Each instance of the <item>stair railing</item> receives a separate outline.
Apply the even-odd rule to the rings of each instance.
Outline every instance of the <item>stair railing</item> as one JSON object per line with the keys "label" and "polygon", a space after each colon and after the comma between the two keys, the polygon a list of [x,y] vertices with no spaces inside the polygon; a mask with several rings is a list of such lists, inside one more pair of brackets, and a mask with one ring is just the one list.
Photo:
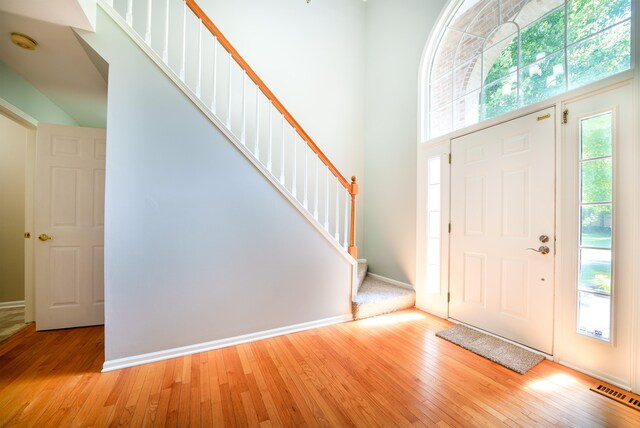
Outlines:
{"label": "stair railing", "polygon": [[[349,182],[339,171],[194,0],[103,0],[133,32],[139,44],[144,43],[156,56],[155,61],[164,63],[201,103],[217,120],[218,126],[222,125],[232,134],[248,156],[252,156],[291,197],[342,247],[357,260],[356,231],[356,198],[360,189],[354,175]],[[196,53],[189,49],[191,39],[195,39]],[[240,83],[234,79],[239,73],[241,77]],[[207,37],[211,45],[205,48]],[[302,175],[297,171],[302,164]],[[302,186],[302,196],[297,190]],[[335,181],[335,188],[329,183]],[[262,146],[266,139],[267,147]],[[300,153],[299,145],[304,153]]]}

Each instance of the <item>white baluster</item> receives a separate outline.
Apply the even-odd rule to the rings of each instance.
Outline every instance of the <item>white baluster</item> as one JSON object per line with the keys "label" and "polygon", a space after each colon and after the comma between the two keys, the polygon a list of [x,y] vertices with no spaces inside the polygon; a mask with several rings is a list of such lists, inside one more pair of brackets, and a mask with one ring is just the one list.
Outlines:
{"label": "white baluster", "polygon": [[318,222],[318,205],[319,199],[318,201],[319,189],[319,159],[316,155],[315,160],[316,167],[315,170],[315,185],[314,206],[314,217]]}
{"label": "white baluster", "polygon": [[308,155],[309,149],[307,145],[305,143],[305,159],[304,176],[303,205],[305,209],[308,209]]}
{"label": "white baluster", "polygon": [[197,98],[201,98],[201,93],[202,71],[202,29],[203,25],[201,20],[198,21],[199,28],[198,37],[198,59],[197,63],[198,69],[196,89],[196,94]]}
{"label": "white baluster", "polygon": [[293,139],[293,158],[292,179],[292,193],[294,198],[297,199],[297,130],[293,129],[294,134]]}
{"label": "white baluster", "polygon": [[125,17],[126,21],[127,24],[132,27],[132,16],[133,4],[133,0],[127,0],[127,8]]}
{"label": "white baluster", "polygon": [[170,0],[166,0],[165,19],[165,26],[164,43],[162,55],[163,60],[168,66],[169,37],[169,26],[170,4]]}
{"label": "white baluster", "polygon": [[344,239],[343,246],[346,251],[348,248],[348,234],[349,230],[348,228],[349,206],[349,192],[345,191],[344,217]]}
{"label": "white baluster", "polygon": [[186,23],[187,9],[187,5],[186,1],[183,1],[183,15],[182,38],[182,53],[181,64],[179,74],[180,79],[184,82],[185,78],[186,58]]}
{"label": "white baluster", "polygon": [[232,102],[231,98],[232,76],[232,64],[233,58],[231,53],[229,53],[228,82],[228,88],[227,92],[228,98],[228,107],[226,125],[229,130],[231,130],[231,115]]}
{"label": "white baluster", "polygon": [[256,124],[256,131],[254,151],[254,156],[259,159],[259,146],[260,126],[260,118],[259,114],[260,108],[259,99],[260,89],[256,84],[256,116],[255,120]]}
{"label": "white baluster", "polygon": [[147,17],[146,24],[145,41],[147,45],[151,46],[151,32],[152,10],[152,0],[147,0]]}
{"label": "white baluster", "polygon": [[283,114],[281,117],[281,143],[282,141],[281,158],[280,179],[279,179],[281,184],[286,187],[285,182],[284,170],[285,160],[285,119]]}
{"label": "white baluster", "polygon": [[215,116],[216,115],[217,109],[217,47],[218,43],[217,38],[214,34],[213,39],[213,44],[214,48],[213,55],[213,91],[211,105],[211,109]]}
{"label": "white baluster", "polygon": [[247,76],[245,71],[243,70],[242,93],[242,119],[241,140],[242,144],[246,146],[246,104],[245,100],[246,88],[246,80]]}
{"label": "white baluster", "polygon": [[339,205],[339,193],[340,183],[336,176],[336,186],[335,207],[335,232],[334,236],[335,240],[339,243],[339,210],[340,206]]}
{"label": "white baluster", "polygon": [[325,175],[325,214],[324,227],[327,232],[329,231],[329,170],[327,167]]}
{"label": "white baluster", "polygon": [[267,168],[269,172],[272,172],[272,142],[273,138],[272,121],[272,114],[273,106],[270,101],[269,104],[269,136],[268,155]]}

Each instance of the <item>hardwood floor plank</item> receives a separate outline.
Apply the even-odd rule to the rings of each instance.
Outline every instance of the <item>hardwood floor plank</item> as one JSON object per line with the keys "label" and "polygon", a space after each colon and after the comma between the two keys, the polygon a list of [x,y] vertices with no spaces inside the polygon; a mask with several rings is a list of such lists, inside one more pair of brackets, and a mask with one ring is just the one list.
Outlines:
{"label": "hardwood floor plank", "polygon": [[106,373],[100,373],[104,357],[103,329],[98,327],[42,332],[30,326],[0,344],[0,426],[97,426],[170,426],[236,426],[258,427],[307,426],[496,427],[566,426],[571,427],[640,427],[640,413],[588,390],[595,379],[545,360],[523,376],[436,337],[436,332],[450,325],[447,321],[413,310],[366,320],[341,324]]}

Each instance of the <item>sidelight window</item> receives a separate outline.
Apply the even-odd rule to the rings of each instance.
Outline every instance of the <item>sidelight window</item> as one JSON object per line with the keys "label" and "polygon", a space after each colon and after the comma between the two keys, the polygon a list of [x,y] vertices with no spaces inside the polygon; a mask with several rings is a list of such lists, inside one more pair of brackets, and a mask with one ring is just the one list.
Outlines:
{"label": "sidelight window", "polygon": [[611,318],[613,275],[613,167],[613,154],[612,111],[580,120],[580,195],[579,199],[580,213],[578,297],[578,332],[590,336],[607,341],[611,341]]}

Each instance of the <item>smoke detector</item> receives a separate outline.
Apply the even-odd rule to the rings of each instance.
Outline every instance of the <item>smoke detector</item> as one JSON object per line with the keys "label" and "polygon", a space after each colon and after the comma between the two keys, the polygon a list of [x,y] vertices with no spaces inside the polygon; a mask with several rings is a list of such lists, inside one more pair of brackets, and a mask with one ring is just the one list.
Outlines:
{"label": "smoke detector", "polygon": [[13,32],[11,35],[11,41],[17,46],[27,50],[35,50],[38,44],[34,39],[24,34]]}

